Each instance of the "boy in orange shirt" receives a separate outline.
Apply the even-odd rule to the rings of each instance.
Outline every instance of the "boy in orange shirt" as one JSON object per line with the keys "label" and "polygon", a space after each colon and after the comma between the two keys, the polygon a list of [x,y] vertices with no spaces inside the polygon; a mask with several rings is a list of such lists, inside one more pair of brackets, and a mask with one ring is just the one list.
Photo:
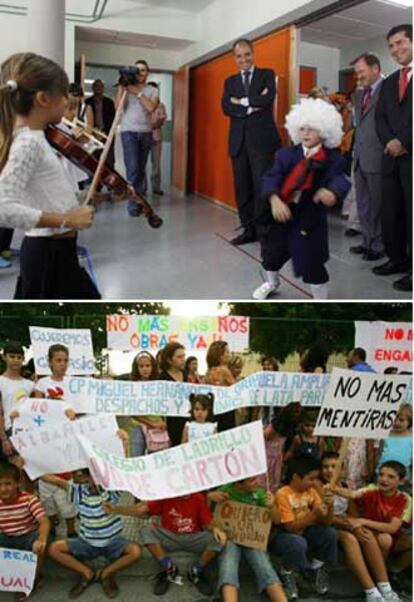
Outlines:
{"label": "boy in orange shirt", "polygon": [[[282,567],[279,573],[285,592],[290,600],[298,600],[298,591],[293,571],[294,567],[300,571],[306,580],[310,582],[318,594],[325,594],[328,590],[327,576],[323,569],[325,561],[335,563],[337,559],[337,534],[335,529],[329,526],[333,516],[332,492],[326,492],[326,498],[322,499],[314,486],[319,473],[319,462],[310,457],[302,457],[291,460],[288,465],[287,478],[288,484],[277,491],[276,496],[276,502],[280,517],[281,527],[269,543],[269,553],[281,557],[282,561]],[[308,556],[313,559],[308,561]]]}

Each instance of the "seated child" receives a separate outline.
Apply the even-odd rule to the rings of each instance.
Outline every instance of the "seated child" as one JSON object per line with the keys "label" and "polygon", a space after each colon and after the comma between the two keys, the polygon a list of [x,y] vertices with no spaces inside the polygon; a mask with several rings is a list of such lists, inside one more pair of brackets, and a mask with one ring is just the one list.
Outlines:
{"label": "seated child", "polygon": [[[44,562],[50,525],[39,499],[35,495],[19,491],[20,471],[15,465],[4,462],[0,462],[0,547],[31,551],[38,555],[37,564],[35,586],[40,582],[42,568]],[[26,600],[26,594],[20,593],[15,596],[19,600]]]}
{"label": "seated child", "polygon": [[409,480],[411,475],[412,469],[413,445],[412,420],[412,406],[409,404],[402,404],[399,408],[391,431],[388,437],[381,441],[381,453],[378,465],[381,466],[384,462],[391,461],[396,461],[401,463],[405,468],[406,479]]}
{"label": "seated child", "polygon": [[[245,558],[254,573],[257,583],[259,593],[265,592],[270,600],[274,602],[288,602],[285,594],[268,555],[265,551],[238,545],[227,539],[227,543],[219,557],[219,587],[223,602],[237,602],[240,587],[239,576],[239,568],[241,557]],[[257,482],[257,477],[250,477],[232,484],[227,484],[208,494],[209,501],[218,503],[229,499],[237,502],[265,507],[272,509],[272,520],[277,524],[279,520],[273,494],[258,487]]]}
{"label": "seated child", "polygon": [[319,461],[326,448],[324,437],[314,436],[313,433],[317,420],[317,415],[308,411],[303,414],[301,421],[299,434],[295,435],[288,451],[286,452],[284,460],[287,462],[294,457],[309,456]]}
{"label": "seated child", "polygon": [[118,514],[141,517],[161,515],[161,526],[146,526],[141,529],[141,537],[148,550],[160,565],[161,571],[157,575],[154,587],[154,595],[164,595],[169,588],[170,582],[178,579],[178,569],[167,552],[178,550],[185,550],[199,555],[198,559],[189,568],[187,574],[189,580],[194,583],[199,591],[207,596],[212,594],[211,586],[204,574],[205,567],[214,559],[221,550],[226,541],[226,534],[212,524],[212,516],[203,493],[195,493],[179,497],[155,501],[142,502],[129,506],[114,506],[109,503],[104,505],[105,510],[110,514]]}
{"label": "seated child", "polygon": [[302,99],[300,104],[294,105],[286,119],[286,127],[295,146],[284,148],[277,152],[274,166],[262,178],[262,195],[273,218],[268,217],[269,223],[262,246],[262,264],[268,280],[253,292],[253,299],[264,300],[280,286],[279,271],[288,260],[292,259],[295,275],[309,285],[314,298],[326,299],[329,276],[324,264],[329,260],[327,212],[326,208],[332,207],[339,200],[345,198],[351,186],[344,174],[346,163],[337,150],[342,138],[342,119],[334,107],[319,99]]}
{"label": "seated child", "polygon": [[393,461],[383,463],[380,467],[377,484],[372,484],[355,491],[335,486],[335,491],[344,497],[355,500],[359,517],[349,519],[356,535],[362,546],[364,557],[369,562],[372,576],[381,595],[382,599],[388,602],[397,602],[401,599],[392,589],[385,562],[389,558],[391,569],[397,574],[412,565],[412,536],[402,532],[403,523],[410,523],[412,512],[412,504],[410,496],[398,489],[405,477],[405,468],[401,463]]}
{"label": "seated child", "polygon": [[[117,502],[119,498],[119,493],[105,491],[95,484],[88,470],[84,469],[74,472],[75,484],[71,483],[54,475],[46,475],[41,478],[67,491],[68,499],[79,511],[80,531],[79,537],[65,540],[58,540],[52,543],[49,549],[49,555],[60,564],[80,574],[79,581],[71,588],[69,596],[72,598],[80,596],[87,587],[94,581],[100,581],[104,592],[109,597],[115,597],[119,592],[119,588],[113,577],[114,574],[136,562],[141,557],[141,549],[137,544],[131,543],[122,536],[122,524],[120,518],[108,515],[103,508],[103,502]],[[111,563],[96,573],[83,561],[87,559],[91,560],[100,556],[104,557]]]}
{"label": "seated child", "polygon": [[[330,526],[333,514],[333,508],[329,501],[332,496],[327,494],[325,499],[320,496],[315,488],[319,470],[319,463],[311,457],[293,458],[288,464],[286,478],[288,484],[276,492],[276,503],[280,518],[281,526],[276,534],[269,542],[269,553],[281,557],[282,565],[280,576],[286,593],[289,599],[298,599],[298,592],[293,570],[298,568],[306,580],[310,582],[319,594],[325,594],[328,590],[327,576],[323,569],[325,562],[335,563],[337,559],[337,534],[335,529]],[[313,559],[308,561],[308,556]]]}

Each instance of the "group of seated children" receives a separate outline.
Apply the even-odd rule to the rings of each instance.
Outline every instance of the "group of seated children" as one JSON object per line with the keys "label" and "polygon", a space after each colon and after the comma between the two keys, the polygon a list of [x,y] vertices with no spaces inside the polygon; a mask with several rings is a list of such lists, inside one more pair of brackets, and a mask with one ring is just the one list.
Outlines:
{"label": "group of seated children", "polygon": [[[138,561],[142,553],[141,546],[126,539],[122,534],[123,527],[120,515],[140,517],[159,517],[156,523],[143,525],[137,537],[159,565],[154,584],[154,595],[164,595],[172,583],[183,582],[176,563],[170,555],[180,550],[194,554],[195,559],[188,568],[187,579],[204,595],[218,594],[224,602],[238,601],[240,561],[243,557],[254,574],[259,592],[276,602],[299,599],[298,580],[321,596],[328,591],[327,565],[335,565],[341,557],[360,583],[367,602],[397,602],[401,599],[396,591],[407,587],[406,574],[412,565],[411,496],[405,491],[410,487],[412,456],[412,406],[401,405],[391,434],[380,447],[350,445],[348,458],[338,484],[333,481],[338,462],[337,443],[313,435],[315,416],[294,404],[277,413],[264,429],[268,462],[268,475],[249,478],[205,492],[198,492],[172,499],[140,501],[128,506],[120,505],[120,493],[107,491],[95,483],[88,469],[57,475],[45,475],[36,483],[30,482],[22,468],[24,462],[11,445],[12,418],[18,416],[18,399],[32,395],[64,400],[65,376],[68,364],[68,349],[61,345],[54,345],[48,350],[52,375],[38,380],[36,384],[22,377],[23,347],[12,343],[3,350],[7,369],[0,378],[1,405],[0,430],[3,456],[0,460],[0,547],[31,550],[39,556],[34,590],[40,585],[45,555],[79,575],[69,594],[70,598],[78,597],[94,582],[99,582],[106,597],[113,598],[120,593],[114,574]],[[236,544],[215,523],[213,513],[215,505],[228,500],[268,508],[273,524],[266,551]],[[183,428],[182,443],[216,434],[216,426],[212,414],[214,396],[194,394],[190,396],[191,418]],[[155,426],[162,434],[166,429],[163,419],[147,416],[140,425]],[[66,539],[56,539],[55,528],[60,518],[65,520]],[[108,564],[97,571],[89,563],[97,557],[104,557]],[[138,449],[142,443],[137,438],[129,442]],[[74,420],[77,415],[68,407],[67,416]],[[364,462],[360,462],[360,449],[364,449]],[[16,594],[17,599],[24,600],[26,595]],[[154,367],[147,360],[149,374]],[[358,449],[358,463],[352,460]],[[40,501],[33,491],[39,491]]]}

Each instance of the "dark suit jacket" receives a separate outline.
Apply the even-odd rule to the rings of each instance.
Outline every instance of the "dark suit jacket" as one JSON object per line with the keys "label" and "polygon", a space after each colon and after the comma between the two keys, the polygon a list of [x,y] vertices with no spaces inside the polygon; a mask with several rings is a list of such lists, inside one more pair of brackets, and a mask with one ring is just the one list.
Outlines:
{"label": "dark suit jacket", "polygon": [[[407,150],[409,154],[397,159],[411,165],[412,145],[412,77],[401,103],[399,100],[399,84],[400,70],[397,70],[384,80],[382,84],[378,101],[375,117],[377,133],[384,147],[391,139],[397,138]],[[396,159],[389,155],[384,155],[383,160],[383,170],[392,170],[394,163]]]}
{"label": "dark suit jacket", "polygon": [[[276,94],[275,75],[272,69],[262,69],[255,67],[249,90],[249,100],[250,106],[260,108],[261,110],[248,115],[248,107],[233,104],[229,99],[233,96],[240,98],[246,96],[241,73],[231,76],[225,80],[222,102],[223,112],[230,118],[229,153],[233,158],[239,153],[244,141],[253,150],[265,154],[275,152],[280,146],[280,140],[273,117],[273,105]],[[260,93],[267,88],[268,92],[264,96]]]}
{"label": "dark suit jacket", "polygon": [[[113,101],[111,98],[104,96],[103,101],[102,113],[104,126],[103,131],[108,134],[112,124],[115,114],[115,106]],[[93,111],[94,117],[96,120],[96,115],[95,100],[93,95],[85,100],[85,104],[91,106]]]}

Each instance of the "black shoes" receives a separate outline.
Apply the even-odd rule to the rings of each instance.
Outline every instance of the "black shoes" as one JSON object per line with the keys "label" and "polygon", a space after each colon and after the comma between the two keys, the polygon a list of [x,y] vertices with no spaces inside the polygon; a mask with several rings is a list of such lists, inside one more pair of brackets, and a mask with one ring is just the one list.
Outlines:
{"label": "black shoes", "polygon": [[353,246],[349,248],[349,252],[353,254],[359,254],[363,255],[367,253],[368,253],[368,249],[362,245],[357,245],[359,246]]}
{"label": "black shoes", "polygon": [[153,194],[160,196],[163,196],[164,195],[164,191],[160,189],[161,190],[153,190]]}
{"label": "black shoes", "polygon": [[349,237],[353,237],[357,236],[361,234],[361,232],[353,228],[347,228],[349,229],[345,230],[345,236]]}
{"label": "black shoes", "polygon": [[385,263],[381,265],[377,266],[372,269],[373,273],[377,275],[382,275],[384,276],[397,274],[406,272],[410,267],[405,264],[396,264],[389,260]]}
{"label": "black shoes", "polygon": [[164,595],[167,591],[169,589],[170,583],[177,579],[178,575],[178,568],[173,564],[170,569],[162,571],[156,575],[154,587],[153,591],[155,595]]}
{"label": "black shoes", "polygon": [[257,241],[257,237],[253,234],[251,232],[245,231],[243,233],[234,238],[230,241],[231,243],[232,244],[237,246],[255,242]]}
{"label": "black shoes", "polygon": [[412,292],[412,276],[413,275],[409,274],[393,283],[393,288],[396,290],[406,292]]}

